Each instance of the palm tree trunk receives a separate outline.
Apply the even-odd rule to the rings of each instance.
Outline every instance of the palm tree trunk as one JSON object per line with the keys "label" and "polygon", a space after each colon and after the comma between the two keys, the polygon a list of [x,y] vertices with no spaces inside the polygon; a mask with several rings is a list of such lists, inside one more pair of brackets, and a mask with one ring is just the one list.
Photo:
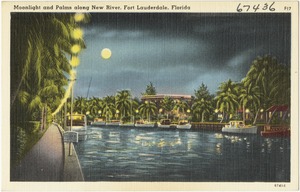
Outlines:
{"label": "palm tree trunk", "polygon": [[245,114],[245,106],[243,104],[243,121],[245,122],[246,119]]}
{"label": "palm tree trunk", "polygon": [[223,121],[225,116],[225,112],[223,110],[222,118],[220,122],[221,124]]}
{"label": "palm tree trunk", "polygon": [[271,115],[268,121],[268,123],[269,125],[274,114],[277,110],[277,107],[271,114]]}
{"label": "palm tree trunk", "polygon": [[260,110],[261,109],[258,109],[255,116],[253,123],[255,125],[257,120],[258,114]]}

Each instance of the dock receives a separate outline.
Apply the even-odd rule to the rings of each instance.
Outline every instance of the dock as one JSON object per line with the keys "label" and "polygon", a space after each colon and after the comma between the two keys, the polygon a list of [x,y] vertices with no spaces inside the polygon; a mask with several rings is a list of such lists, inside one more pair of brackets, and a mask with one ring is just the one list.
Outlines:
{"label": "dock", "polygon": [[195,129],[209,131],[221,131],[222,129],[226,124],[227,123],[223,123],[209,122],[193,122],[191,123],[192,125],[191,129]]}

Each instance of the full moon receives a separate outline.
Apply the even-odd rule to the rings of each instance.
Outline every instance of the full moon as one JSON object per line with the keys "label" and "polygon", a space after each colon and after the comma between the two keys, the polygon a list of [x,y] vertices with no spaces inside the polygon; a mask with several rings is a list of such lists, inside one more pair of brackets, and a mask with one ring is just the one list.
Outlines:
{"label": "full moon", "polygon": [[109,59],[111,57],[111,53],[112,54],[110,49],[106,48],[105,48],[103,49],[102,49],[101,53],[101,57],[104,59]]}

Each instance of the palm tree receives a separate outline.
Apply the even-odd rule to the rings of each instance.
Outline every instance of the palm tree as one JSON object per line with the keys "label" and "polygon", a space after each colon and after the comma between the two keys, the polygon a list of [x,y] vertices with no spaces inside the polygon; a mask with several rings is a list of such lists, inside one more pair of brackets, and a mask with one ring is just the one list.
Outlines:
{"label": "palm tree", "polygon": [[260,110],[260,102],[261,98],[260,96],[259,87],[253,84],[254,83],[246,84],[245,85],[246,79],[243,81],[242,82],[239,96],[240,104],[243,109],[243,119],[245,122],[245,109],[246,107],[250,107],[252,110],[256,111],[255,120],[254,118],[253,124],[257,123],[256,122],[257,116]]}
{"label": "palm tree", "polygon": [[245,84],[248,85],[251,83],[259,87],[259,93],[261,97],[261,106],[264,111],[273,105],[278,105],[285,104],[290,105],[290,95],[291,91],[290,89],[291,85],[290,76],[290,69],[287,65],[279,64],[276,58],[269,56],[271,55],[267,55],[263,57],[259,57],[252,62],[250,69],[247,74]]}
{"label": "palm tree", "polygon": [[89,99],[88,104],[88,110],[93,117],[99,116],[98,115],[98,111],[101,110],[103,104],[100,98],[92,97],[93,98]]}
{"label": "palm tree", "polygon": [[251,83],[259,87],[260,91],[262,107],[265,109],[269,108],[272,104],[272,97],[273,97],[270,93],[274,85],[273,83],[272,85],[272,79],[274,78],[274,74],[279,64],[276,58],[269,56],[271,55],[267,55],[263,57],[259,57],[253,61],[249,71],[247,72],[245,84],[247,86]]}
{"label": "palm tree", "polygon": [[170,113],[174,107],[174,102],[170,97],[166,96],[162,101],[162,102],[161,106],[165,114],[167,114],[167,119]]}
{"label": "palm tree", "polygon": [[270,94],[272,97],[273,104],[280,105],[284,104],[285,105],[290,105],[291,91],[291,87],[290,70],[291,69],[286,66],[282,65],[278,65],[275,71],[274,70],[273,78],[271,82],[272,86],[270,93]]}
{"label": "palm tree", "polygon": [[223,117],[221,121],[221,123],[224,119],[227,120],[230,113],[235,113],[238,106],[238,89],[239,89],[236,83],[232,82],[230,78],[227,82],[223,82],[219,87],[219,90],[217,91],[217,95],[215,98],[215,99],[217,102],[217,107],[222,113],[223,111]]}
{"label": "palm tree", "polygon": [[179,100],[177,101],[176,101],[173,109],[176,110],[177,110],[178,114],[179,112],[180,117],[184,115],[185,115],[185,113],[189,106],[188,105],[186,101],[183,101]]}
{"label": "palm tree", "polygon": [[79,112],[81,114],[82,114],[86,112],[87,105],[86,107],[87,103],[87,99],[85,97],[77,96],[79,97],[75,98],[74,107],[74,111]]}
{"label": "palm tree", "polygon": [[150,116],[155,114],[155,113],[157,109],[156,105],[155,104],[155,103],[149,101],[145,101],[145,103],[141,104],[139,108],[139,111],[142,116],[142,117],[146,117],[149,122],[150,122],[151,119]]}
{"label": "palm tree", "polygon": [[[75,25],[71,21],[72,15],[68,14],[39,14],[35,13],[33,14],[15,14],[14,16],[16,23],[12,22],[14,26],[12,42],[12,53],[19,56],[14,58],[12,61],[12,71],[14,71],[15,76],[11,79],[14,86],[12,93],[12,104],[23,85],[28,86],[32,85],[28,82],[34,76],[36,79],[34,86],[41,86],[42,81],[47,70],[52,68],[60,70],[64,70],[67,74],[70,68],[64,53],[70,53],[69,46],[70,48],[70,39],[71,27]],[[20,45],[24,47],[20,50]]]}
{"label": "palm tree", "polygon": [[192,110],[193,114],[196,114],[197,115],[197,119],[198,119],[198,115],[201,114],[201,122],[204,122],[205,118],[205,115],[210,114],[213,108],[211,104],[211,101],[207,100],[206,101],[203,97],[202,99],[198,99],[192,106]]}
{"label": "palm tree", "polygon": [[129,90],[121,90],[123,91],[119,91],[116,96],[116,107],[121,113],[121,117],[124,117],[130,114],[130,111],[132,107],[131,94]]}
{"label": "palm tree", "polygon": [[106,121],[109,121],[114,115],[116,110],[115,105],[115,97],[113,96],[107,96],[103,98],[103,103],[102,107],[103,106],[102,110],[104,115],[105,115]]}

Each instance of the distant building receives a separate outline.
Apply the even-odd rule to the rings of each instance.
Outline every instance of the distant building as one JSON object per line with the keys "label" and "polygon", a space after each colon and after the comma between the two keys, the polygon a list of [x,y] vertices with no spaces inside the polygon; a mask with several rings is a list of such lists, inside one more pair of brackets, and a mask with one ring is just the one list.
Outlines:
{"label": "distant building", "polygon": [[268,109],[266,111],[268,115],[267,116],[268,120],[274,118],[279,120],[284,121],[287,119],[289,119],[290,115],[290,110],[288,105],[275,105],[273,106],[272,106]]}
{"label": "distant building", "polygon": [[168,97],[174,100],[175,101],[177,100],[190,102],[192,98],[192,96],[190,95],[185,95],[169,94],[159,94],[155,95],[143,95],[141,99],[144,103],[144,101],[148,101],[155,102],[155,103],[161,101],[166,97]]}

